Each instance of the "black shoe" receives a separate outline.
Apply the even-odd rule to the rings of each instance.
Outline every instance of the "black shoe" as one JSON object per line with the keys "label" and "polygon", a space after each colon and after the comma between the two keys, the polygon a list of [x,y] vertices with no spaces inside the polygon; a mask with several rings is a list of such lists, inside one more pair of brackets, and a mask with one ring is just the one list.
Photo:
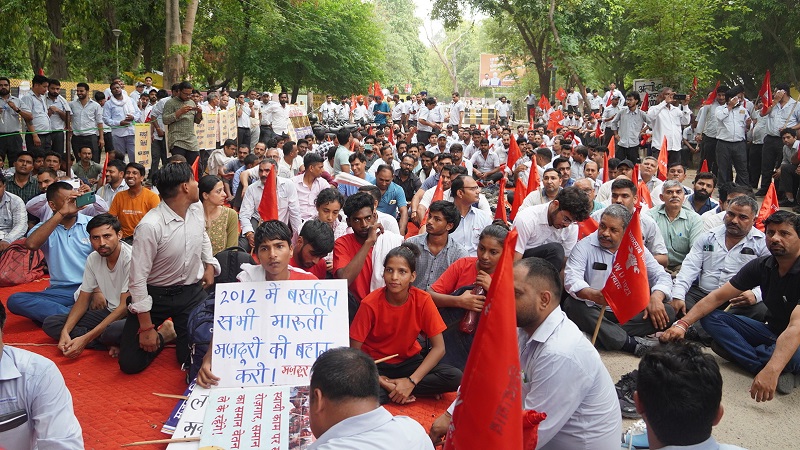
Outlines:
{"label": "black shoe", "polygon": [[701,344],[706,347],[709,347],[713,341],[713,339],[706,332],[700,333],[695,326],[690,326],[688,331],[685,334],[684,338],[691,341],[697,342]]}
{"label": "black shoe", "polygon": [[626,419],[641,419],[641,415],[637,411],[634,403],[630,397],[619,398],[620,408],[622,417]]}
{"label": "black shoe", "polygon": [[713,352],[724,359],[730,362],[736,362],[732,354],[725,349],[716,342],[712,342],[710,346]]}
{"label": "black shoe", "polygon": [[767,190],[765,189],[759,189],[755,194],[755,196],[761,197],[765,197],[767,193]]}
{"label": "black shoe", "polygon": [[638,374],[638,370],[634,370],[627,374],[623,375],[619,381],[615,385],[616,390],[619,398],[621,399],[626,396],[631,397],[636,388],[637,378]]}
{"label": "black shoe", "polygon": [[791,207],[796,206],[796,202],[793,200],[784,199],[779,202],[779,206],[782,207]]}

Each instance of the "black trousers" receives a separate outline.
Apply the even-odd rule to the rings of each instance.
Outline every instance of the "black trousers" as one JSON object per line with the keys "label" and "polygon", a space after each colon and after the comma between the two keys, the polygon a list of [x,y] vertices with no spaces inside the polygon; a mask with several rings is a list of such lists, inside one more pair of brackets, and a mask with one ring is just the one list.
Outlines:
{"label": "black trousers", "polygon": [[273,129],[271,125],[260,125],[259,143],[265,143],[269,140],[277,136]]}
{"label": "black trousers", "polygon": [[[66,162],[66,156],[67,152],[65,139],[66,141],[66,133],[62,131],[58,131],[50,133],[51,139],[51,150],[58,153],[62,156],[62,167]],[[44,141],[41,142],[44,144]]]}
{"label": "black trousers", "polygon": [[246,127],[237,127],[237,135],[238,145],[245,145],[250,146],[251,134],[249,127],[245,128]]}
{"label": "black trousers", "polygon": [[149,173],[148,178],[152,180],[153,173],[158,170],[160,161],[162,167],[166,165],[168,157],[166,149],[166,144],[165,140],[157,140],[153,139],[151,142],[151,165]]}
{"label": "black trousers", "polygon": [[610,127],[606,127],[603,131],[604,131],[602,142],[602,145],[607,147],[610,141],[614,136],[614,132]]}
{"label": "black trousers", "polygon": [[733,168],[736,172],[735,182],[738,185],[749,187],[750,178],[748,174],[747,150],[745,141],[731,142],[721,140],[717,140],[716,147],[718,174],[718,183],[722,185],[733,181]]}
{"label": "black trousers", "polygon": [[617,158],[621,160],[627,159],[634,163],[639,163],[639,146],[631,147],[627,147],[617,146]]}
{"label": "black trousers", "polygon": [[765,136],[761,151],[761,186],[760,190],[766,192],[768,189],[775,169],[779,168],[782,160],[782,152],[783,144],[781,138],[769,135]]}
{"label": "black trousers", "polygon": [[79,154],[81,149],[85,147],[88,147],[92,149],[92,160],[98,164],[100,161],[100,153],[98,143],[98,136],[93,134],[91,135],[83,135],[85,136],[73,135],[71,138],[71,143],[73,154],[75,157],[75,161],[80,160]]}
{"label": "black trousers", "polygon": [[8,158],[8,167],[12,167],[17,157],[22,151],[22,135],[12,135],[10,136],[6,136],[0,137],[0,167],[2,167],[4,158]]}
{"label": "black trousers", "polygon": [[[204,300],[208,295],[199,282],[191,285],[168,287],[157,287],[148,285],[148,294],[154,299],[150,313],[152,322],[157,328],[168,318],[172,318],[177,336],[175,343],[177,360],[180,365],[188,362],[190,355],[189,351],[188,318],[190,313],[198,303]],[[163,349],[163,342],[159,342],[159,348],[154,352],[147,352],[140,348],[138,331],[139,327],[139,322],[136,314],[129,314],[124,326],[121,339],[119,359],[119,364],[122,371],[127,374],[136,374],[147,368]]]}
{"label": "black trousers", "polygon": [[798,183],[800,180],[800,175],[796,174],[797,165],[789,164],[784,164],[780,166],[781,174],[777,188],[778,192],[785,193],[790,193],[796,199],[796,195],[798,187]]}
{"label": "black trousers", "polygon": [[551,263],[559,272],[565,265],[566,258],[564,250],[561,244],[553,243],[547,243],[534,248],[527,249],[523,255],[523,258],[537,257],[545,260]]}
{"label": "black trousers", "polygon": [[32,134],[25,134],[25,140],[28,153],[29,152],[37,152],[43,155],[45,153],[49,151],[53,148],[52,133],[37,133],[40,140],[41,146],[35,146],[33,140]]}
{"label": "black trousers", "polygon": [[[87,344],[86,349],[104,350],[112,346],[119,346],[122,333],[126,321],[124,318],[113,322],[94,340]],[[70,337],[74,339],[78,337],[83,336],[96,327],[112,313],[108,309],[92,310],[90,309],[82,316],[70,333]],[[61,332],[68,318],[68,314],[48,316],[43,323],[42,330],[49,336],[56,341],[60,340]]]}
{"label": "black trousers", "polygon": [[[199,156],[199,151],[194,151],[188,150],[178,146],[173,146],[170,152],[174,155],[180,155],[185,157],[190,167]],[[201,173],[199,167],[198,169],[198,173]]]}
{"label": "black trousers", "polygon": [[716,153],[717,139],[703,134],[701,144],[701,159],[706,160],[710,171],[716,175],[719,176],[718,166]]}
{"label": "black trousers", "polygon": [[759,179],[762,174],[762,152],[763,144],[750,144],[748,151],[748,172],[750,180],[750,186],[756,188],[759,186]]}
{"label": "black trousers", "polygon": [[[417,384],[411,394],[416,395],[429,396],[456,391],[460,385],[463,375],[462,371],[456,368],[440,362],[421,380],[418,380]],[[417,354],[402,362],[397,364],[380,363],[377,365],[379,374],[392,379],[404,378],[412,375],[424,360],[421,354]],[[390,402],[389,393],[382,389],[380,399],[381,404],[385,404]]]}
{"label": "black trousers", "polygon": [[432,133],[427,131],[417,130],[417,141],[418,143],[422,143],[424,145],[428,145],[429,139]]}

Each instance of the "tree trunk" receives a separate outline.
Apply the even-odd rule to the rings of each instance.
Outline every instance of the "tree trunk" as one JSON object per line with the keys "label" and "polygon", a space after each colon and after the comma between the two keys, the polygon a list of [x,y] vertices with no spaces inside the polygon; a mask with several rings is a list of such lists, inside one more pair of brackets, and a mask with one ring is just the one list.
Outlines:
{"label": "tree trunk", "polygon": [[54,38],[50,43],[50,53],[49,76],[58,79],[64,79],[68,78],[68,69],[63,40],[63,34],[62,23],[63,19],[62,10],[62,0],[46,0],[47,21],[48,27]]}
{"label": "tree trunk", "polygon": [[[33,39],[28,39],[29,61],[31,65],[32,70],[34,74],[38,74],[40,68],[43,68],[46,54],[46,49],[43,54],[39,52],[39,48],[36,43]],[[25,30],[28,36],[32,36],[32,32],[29,26],[25,24]]]}
{"label": "tree trunk", "polygon": [[295,83],[292,88],[291,92],[290,103],[293,104],[297,102],[297,98],[299,94],[300,87],[300,83]]}

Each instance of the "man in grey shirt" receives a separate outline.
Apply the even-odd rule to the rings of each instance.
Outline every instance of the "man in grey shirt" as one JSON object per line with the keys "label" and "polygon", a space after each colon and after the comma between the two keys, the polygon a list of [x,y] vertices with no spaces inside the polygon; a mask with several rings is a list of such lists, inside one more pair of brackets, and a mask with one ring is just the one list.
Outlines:
{"label": "man in grey shirt", "polygon": [[626,96],[626,108],[620,111],[612,121],[612,130],[614,125],[617,127],[615,133],[618,138],[617,143],[617,157],[621,159],[627,159],[635,163],[639,163],[639,148],[640,136],[646,122],[646,113],[639,108],[639,104],[641,100],[639,93],[631,90]]}
{"label": "man in grey shirt", "polygon": [[417,276],[413,283],[415,287],[427,291],[433,283],[440,277],[442,273],[457,260],[468,256],[466,249],[449,236],[459,225],[461,217],[454,203],[442,200],[431,203],[429,210],[424,234],[419,235],[408,238],[407,242],[417,245],[421,251],[417,261]]}

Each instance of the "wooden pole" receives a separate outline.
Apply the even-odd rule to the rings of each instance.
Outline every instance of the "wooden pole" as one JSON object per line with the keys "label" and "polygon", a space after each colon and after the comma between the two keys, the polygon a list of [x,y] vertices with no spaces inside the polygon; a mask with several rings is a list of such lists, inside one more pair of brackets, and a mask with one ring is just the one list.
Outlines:
{"label": "wooden pole", "polygon": [[596,340],[603,320],[604,318],[605,307],[604,306],[600,306],[600,314],[597,321],[593,335],[591,341],[592,345],[595,345]]}
{"label": "wooden pole", "polygon": [[127,447],[144,445],[157,444],[182,443],[180,442],[199,442],[201,437],[187,437],[185,438],[180,438],[162,439],[145,441],[141,441],[124,444],[121,444],[121,447]]}
{"label": "wooden pole", "polygon": [[154,395],[159,397],[175,399],[188,400],[189,397],[184,395],[165,394],[161,393],[151,393]]}
{"label": "wooden pole", "polygon": [[398,354],[394,354],[394,355],[387,356],[374,361],[376,362],[374,363],[378,364],[389,360],[394,358],[398,356]]}

